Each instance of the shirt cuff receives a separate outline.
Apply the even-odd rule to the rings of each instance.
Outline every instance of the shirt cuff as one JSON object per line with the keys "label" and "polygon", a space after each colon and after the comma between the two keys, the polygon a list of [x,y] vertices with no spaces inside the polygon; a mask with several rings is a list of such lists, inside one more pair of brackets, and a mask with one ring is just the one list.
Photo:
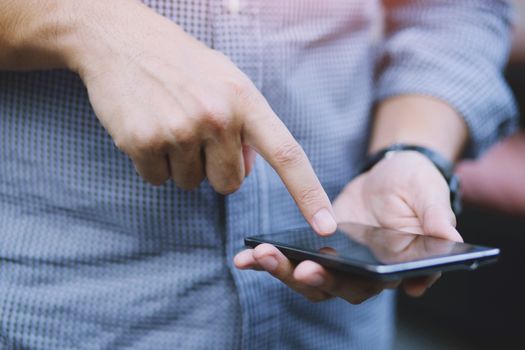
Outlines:
{"label": "shirt cuff", "polygon": [[517,108],[511,92],[503,77],[498,73],[483,72],[450,62],[448,70],[431,63],[419,64],[408,61],[404,64],[399,64],[388,67],[380,77],[376,91],[376,102],[400,95],[422,95],[432,97],[443,101],[456,110],[464,119],[468,127],[470,140],[464,155],[468,157],[474,157],[480,155],[499,139],[512,133],[518,128]]}

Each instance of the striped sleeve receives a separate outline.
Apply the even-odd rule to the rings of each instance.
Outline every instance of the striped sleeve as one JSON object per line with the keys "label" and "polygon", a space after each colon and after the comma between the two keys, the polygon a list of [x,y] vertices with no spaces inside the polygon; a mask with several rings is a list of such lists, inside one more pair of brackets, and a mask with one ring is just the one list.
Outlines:
{"label": "striped sleeve", "polygon": [[377,79],[376,102],[398,95],[415,94],[431,96],[447,102],[466,120],[470,134],[470,142],[467,152],[469,156],[480,154],[498,139],[512,132],[517,127],[517,110],[513,96],[505,81],[502,71],[507,61],[510,49],[512,16],[512,5],[506,0],[383,0],[385,6],[386,28],[382,62]]}

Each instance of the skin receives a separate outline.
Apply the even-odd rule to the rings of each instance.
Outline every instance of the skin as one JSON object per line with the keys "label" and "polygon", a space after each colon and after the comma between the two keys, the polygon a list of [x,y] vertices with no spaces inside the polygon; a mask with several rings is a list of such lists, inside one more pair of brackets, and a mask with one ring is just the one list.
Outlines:
{"label": "skin", "polygon": [[[428,235],[415,234],[386,230],[381,228],[377,229],[373,226],[361,231],[351,224],[341,223],[338,230],[343,233],[354,241],[367,246],[378,260],[384,263],[398,263],[414,259],[420,259],[432,255],[441,255],[449,253],[455,246],[455,242],[451,240],[435,239],[430,239]],[[336,249],[325,247],[320,250],[329,254],[337,254]]]}
{"label": "skin", "polygon": [[[432,163],[420,155],[406,152],[385,160],[347,185],[332,205],[313,170],[303,150],[249,79],[222,54],[207,47],[186,33],[177,25],[135,0],[68,0],[0,0],[0,70],[21,70],[65,68],[78,73],[86,86],[95,113],[118,147],[131,158],[138,174],[153,185],[160,185],[171,178],[181,188],[194,189],[206,178],[217,192],[227,194],[237,190],[252,167],[256,151],[276,170],[306,219],[319,234],[329,234],[336,229],[336,221],[357,221],[459,240],[445,182]],[[443,102],[420,96],[400,96],[384,101],[378,106],[370,146],[371,152],[395,142],[406,142],[430,147],[455,160],[466,141],[467,129],[458,114]],[[385,288],[394,288],[401,282],[387,285],[333,273],[310,261],[295,266],[271,245],[261,245],[255,249],[240,252],[235,259],[237,268],[264,270],[309,299],[317,301],[340,297],[352,303],[359,303],[375,295]],[[402,281],[405,290],[412,295],[420,295],[437,277]]]}
{"label": "skin", "polygon": [[118,147],[131,158],[138,173],[147,181],[159,186],[171,178],[182,189],[194,189],[206,178],[214,189],[221,194],[228,194],[237,190],[252,167],[255,151],[264,157],[278,173],[306,219],[319,234],[326,234],[335,230],[334,213],[330,202],[303,150],[249,79],[224,55],[207,47],[186,33],[177,25],[135,0],[94,1],[22,0],[12,1],[2,0],[0,4],[0,69],[28,69],[67,68],[78,73],[86,86],[95,113]]}

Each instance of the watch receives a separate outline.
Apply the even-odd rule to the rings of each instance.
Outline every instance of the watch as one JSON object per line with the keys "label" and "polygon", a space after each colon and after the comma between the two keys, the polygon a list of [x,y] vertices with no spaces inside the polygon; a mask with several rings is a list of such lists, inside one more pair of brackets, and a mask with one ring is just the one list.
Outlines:
{"label": "watch", "polygon": [[445,179],[449,187],[451,206],[455,215],[459,215],[461,211],[460,184],[458,178],[454,173],[454,164],[446,159],[437,152],[431,149],[421,146],[400,143],[396,143],[369,156],[360,169],[360,174],[369,170],[381,160],[401,151],[414,151],[422,154],[430,160],[439,171]]}

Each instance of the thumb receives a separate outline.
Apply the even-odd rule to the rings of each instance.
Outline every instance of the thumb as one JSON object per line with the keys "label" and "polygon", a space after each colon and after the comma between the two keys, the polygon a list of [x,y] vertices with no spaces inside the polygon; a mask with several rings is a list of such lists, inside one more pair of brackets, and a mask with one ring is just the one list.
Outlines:
{"label": "thumb", "polygon": [[423,230],[426,235],[462,242],[463,240],[461,236],[456,229],[456,218],[448,202],[446,205],[442,204],[436,204],[427,206],[421,213],[421,215],[418,215],[422,221]]}

